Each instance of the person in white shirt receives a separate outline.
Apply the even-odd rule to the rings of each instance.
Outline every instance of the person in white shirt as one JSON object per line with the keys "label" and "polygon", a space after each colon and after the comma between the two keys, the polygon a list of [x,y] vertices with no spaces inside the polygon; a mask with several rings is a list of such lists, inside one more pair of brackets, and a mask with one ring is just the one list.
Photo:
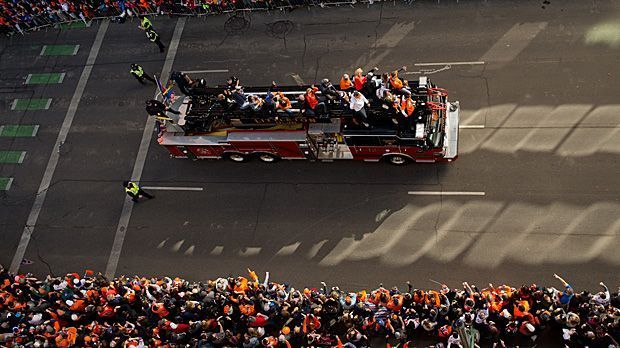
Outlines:
{"label": "person in white shirt", "polygon": [[367,106],[369,106],[369,102],[363,94],[358,91],[355,91],[349,101],[350,109],[354,111],[354,117],[358,117],[362,119],[362,122],[365,127],[370,127],[367,121],[368,119],[365,108]]}
{"label": "person in white shirt", "polygon": [[462,344],[459,336],[458,333],[454,332],[453,332],[451,336],[449,336],[448,341],[447,348],[454,347],[462,347]]}
{"label": "person in white shirt", "polygon": [[605,291],[600,292],[593,296],[592,300],[597,304],[607,306],[610,302],[610,294],[609,290],[606,285],[602,282],[598,283],[603,287]]}

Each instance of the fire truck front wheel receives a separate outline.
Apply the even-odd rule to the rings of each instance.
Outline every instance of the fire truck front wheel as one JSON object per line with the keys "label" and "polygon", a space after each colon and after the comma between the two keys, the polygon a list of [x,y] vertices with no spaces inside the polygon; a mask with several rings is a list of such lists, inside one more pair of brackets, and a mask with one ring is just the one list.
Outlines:
{"label": "fire truck front wheel", "polygon": [[403,165],[407,164],[411,162],[410,158],[404,155],[395,154],[393,155],[385,156],[385,160],[389,163],[393,165]]}
{"label": "fire truck front wheel", "polygon": [[249,160],[249,156],[247,154],[235,152],[233,153],[228,153],[224,156],[231,161],[239,163],[245,162]]}
{"label": "fire truck front wheel", "polygon": [[278,156],[271,153],[255,153],[254,156],[261,161],[267,163],[272,163],[276,162],[280,159]]}

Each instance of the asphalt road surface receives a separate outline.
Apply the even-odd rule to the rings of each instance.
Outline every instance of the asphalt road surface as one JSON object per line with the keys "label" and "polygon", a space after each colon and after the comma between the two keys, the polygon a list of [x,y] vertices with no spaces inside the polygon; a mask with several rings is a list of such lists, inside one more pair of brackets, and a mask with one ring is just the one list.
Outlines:
{"label": "asphalt road surface", "polygon": [[[175,71],[204,71],[189,74],[219,85],[232,73],[246,85],[312,83],[329,76],[333,81],[356,67],[390,69],[408,64],[410,80],[425,74],[450,91],[451,100],[460,100],[462,111],[459,160],[450,164],[422,164],[403,167],[356,162],[319,163],[283,161],[273,164],[175,160],[152,137],[142,175],[142,185],[203,188],[199,191],[153,191],[157,198],[133,206],[115,274],[176,275],[196,280],[243,273],[249,267],[295,285],[318,285],[321,280],[349,288],[402,285],[409,279],[418,287],[435,287],[434,280],[455,286],[466,280],[480,285],[490,282],[555,284],[552,273],[560,273],[577,288],[594,289],[601,280],[612,286],[620,285],[620,29],[619,1],[554,1],[543,9],[540,1],[429,1],[408,6],[386,2],[348,7],[248,14],[243,17],[190,18],[184,21],[176,54],[161,54],[148,42],[135,19],[124,24],[95,22],[90,28],[42,31],[0,41],[0,124],[5,125],[39,125],[35,137],[0,137],[0,151],[26,151],[21,163],[0,163],[0,177],[12,179],[9,189],[0,191],[0,263],[8,268],[21,244],[26,262],[19,271],[45,275],[90,269],[105,272],[126,198],[121,183],[132,175],[146,120],[143,103],[154,95],[154,86],[141,86],[128,73],[130,63],[141,63],[149,74],[160,73],[167,56]],[[167,46],[171,43],[179,18],[158,17],[152,21]],[[25,84],[28,74],[65,72],[61,84]],[[62,146],[54,147],[77,91],[84,90]],[[43,45],[80,45],[74,56],[41,56]],[[15,99],[53,98],[46,110],[17,110]],[[47,168],[52,177],[41,207],[33,203]],[[410,191],[485,192],[481,195],[428,196],[411,195]],[[31,211],[39,212],[34,226],[25,226]],[[49,159],[55,152],[57,160],[51,168]],[[101,35],[100,49],[91,49]],[[95,63],[87,66],[89,54]]]}

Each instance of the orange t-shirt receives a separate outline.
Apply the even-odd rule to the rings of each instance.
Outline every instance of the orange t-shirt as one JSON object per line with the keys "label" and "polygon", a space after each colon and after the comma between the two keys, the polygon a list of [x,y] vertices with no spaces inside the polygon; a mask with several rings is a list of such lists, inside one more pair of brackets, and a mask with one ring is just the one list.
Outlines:
{"label": "orange t-shirt", "polygon": [[395,78],[390,78],[390,83],[393,89],[399,89],[403,88],[403,82],[397,77],[393,77]]}
{"label": "orange t-shirt", "polygon": [[341,90],[345,90],[350,89],[353,85],[350,79],[345,80],[344,78],[341,78],[340,84],[340,88]]}

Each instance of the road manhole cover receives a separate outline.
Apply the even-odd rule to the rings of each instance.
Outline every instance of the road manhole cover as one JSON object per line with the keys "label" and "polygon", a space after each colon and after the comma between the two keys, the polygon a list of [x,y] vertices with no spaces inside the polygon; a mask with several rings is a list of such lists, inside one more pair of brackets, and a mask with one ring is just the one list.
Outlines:
{"label": "road manhole cover", "polygon": [[294,22],[287,20],[281,20],[271,23],[267,24],[267,31],[270,36],[277,38],[284,39],[286,35],[293,31],[294,27]]}
{"label": "road manhole cover", "polygon": [[241,34],[245,32],[250,26],[250,22],[247,18],[237,15],[232,16],[225,22],[224,27],[225,31],[229,34]]}

